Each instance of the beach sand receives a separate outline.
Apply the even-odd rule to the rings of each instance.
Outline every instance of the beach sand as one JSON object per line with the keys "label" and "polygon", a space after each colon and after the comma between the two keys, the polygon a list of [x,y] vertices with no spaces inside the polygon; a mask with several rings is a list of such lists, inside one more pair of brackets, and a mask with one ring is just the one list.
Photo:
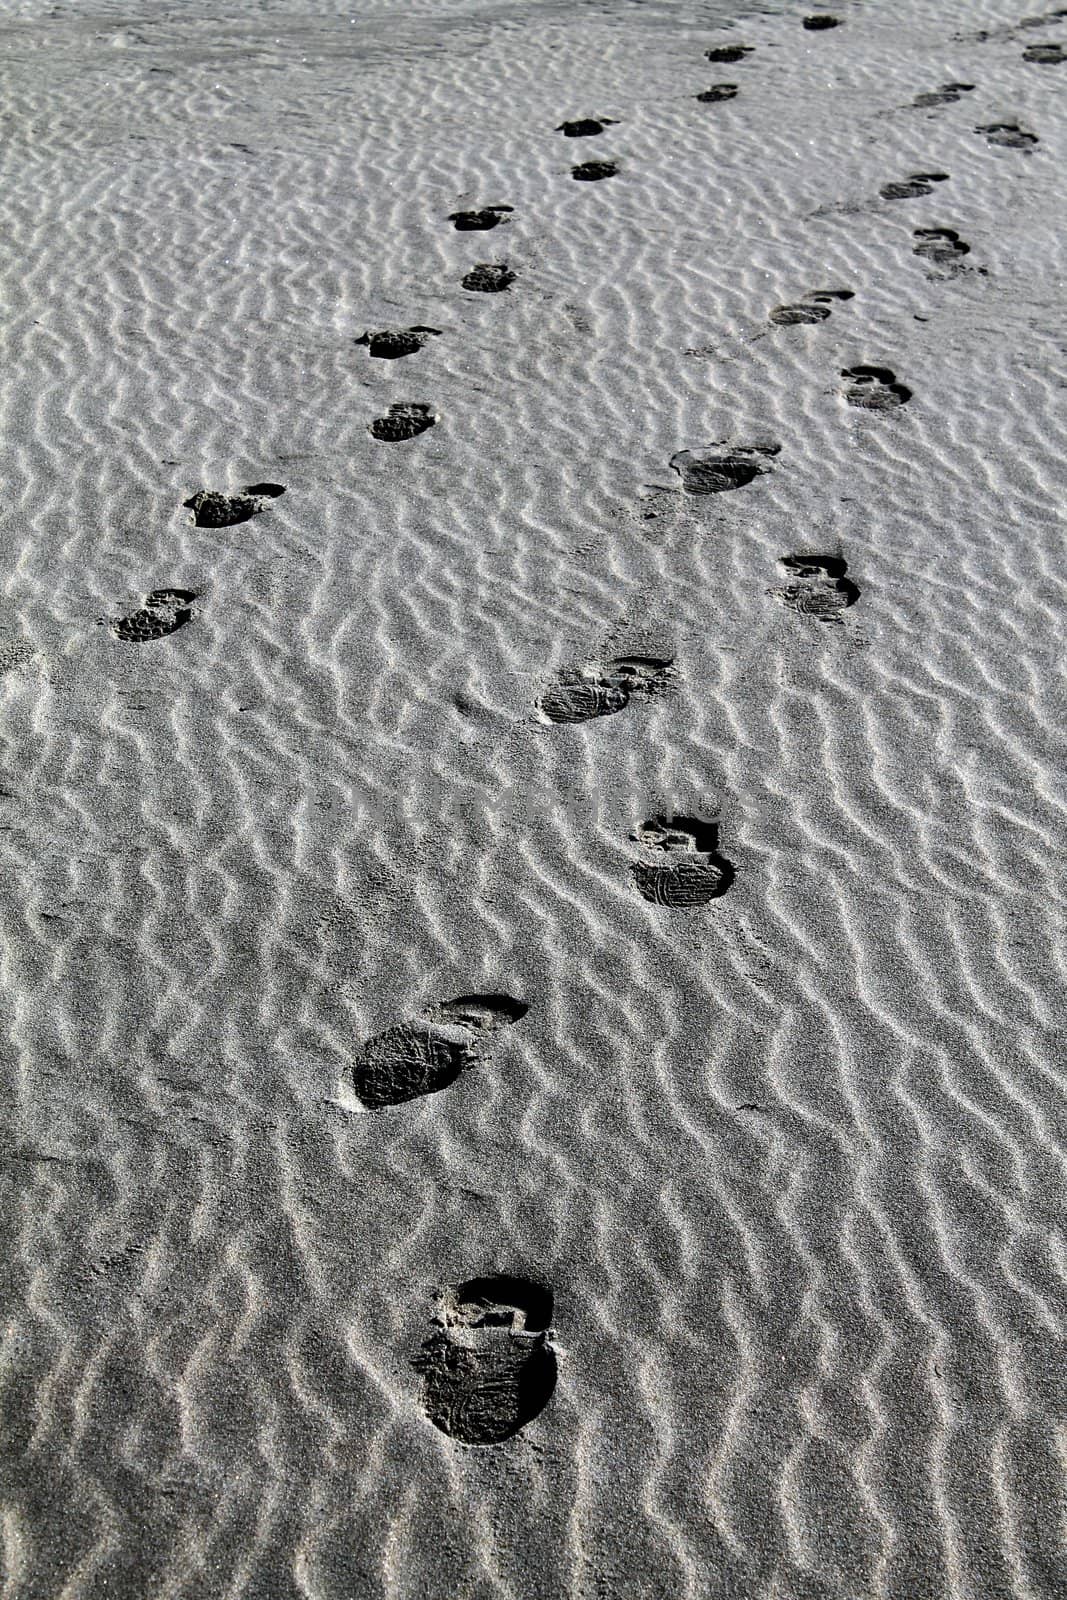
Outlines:
{"label": "beach sand", "polygon": [[216,0],[202,6],[18,1],[0,23],[3,309],[0,666],[4,1304],[0,1423],[2,1600],[618,1600],[1043,1599],[1064,1593],[1064,684],[1062,199],[1067,13],[1029,21],[1006,0],[841,1],[837,27],[804,27],[804,9],[660,0]]}

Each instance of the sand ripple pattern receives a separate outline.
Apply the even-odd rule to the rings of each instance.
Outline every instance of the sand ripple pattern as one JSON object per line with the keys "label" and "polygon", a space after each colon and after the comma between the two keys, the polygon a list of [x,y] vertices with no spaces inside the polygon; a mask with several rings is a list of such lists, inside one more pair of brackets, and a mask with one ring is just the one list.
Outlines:
{"label": "sand ripple pattern", "polygon": [[[191,8],[81,3],[13,8],[0,26],[4,465],[0,656],[4,1318],[0,1447],[5,1600],[498,1597],[1041,1600],[1063,1593],[1064,793],[1063,357],[1055,184],[1067,161],[1058,69],[1023,59],[1024,46],[1067,41],[1063,20],[1025,29],[1005,0],[837,8],[841,28],[804,31],[799,10],[454,0],[237,3]],[[552,1287],[552,1400],[505,1444],[467,1447],[424,1414],[416,1368],[436,1295],[494,1274]],[[347,1091],[359,1045],[457,995],[520,995],[530,1011],[446,1090],[362,1114]],[[715,824],[730,890],[700,908],[646,900],[634,885],[635,830],[674,816]],[[596,662],[669,661],[662,692],[578,722],[542,716],[538,700]],[[843,551],[861,596],[832,626],[774,597],[790,553]],[[779,449],[732,493],[688,494],[671,458],[728,442]],[[197,528],[185,501],[269,482],[287,491],[239,524]],[[898,375],[911,397],[890,410],[848,404],[840,374],[872,366]],[[355,338],[394,327],[441,330],[405,360],[370,360]],[[708,49],[742,43],[736,98],[707,108]],[[916,229],[952,230],[971,248],[951,274],[915,254]],[[115,630],[157,595],[190,596],[181,627]],[[429,407],[433,428],[383,443],[369,425],[403,405]],[[515,272],[507,294],[471,294],[461,280],[483,261]],[[817,322],[777,325],[770,312],[848,289]],[[1014,123],[1040,136],[1030,149],[991,146],[974,127]],[[513,207],[494,233],[456,231],[452,212]],[[885,184],[945,172],[926,194],[884,202]],[[913,104],[947,80],[976,85],[957,104]],[[585,147],[555,130],[587,116],[607,124]],[[571,180],[584,158],[615,164],[610,183]]]}

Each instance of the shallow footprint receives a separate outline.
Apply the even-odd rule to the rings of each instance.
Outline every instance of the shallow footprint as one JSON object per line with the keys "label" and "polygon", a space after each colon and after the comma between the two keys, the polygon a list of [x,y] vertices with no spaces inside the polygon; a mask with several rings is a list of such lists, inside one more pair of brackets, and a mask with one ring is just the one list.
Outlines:
{"label": "shallow footprint", "polygon": [[961,93],[971,92],[975,89],[975,84],[959,83],[947,83],[940,86],[938,90],[917,94],[912,103],[915,108],[929,108],[957,102]]}
{"label": "shallow footprint", "polygon": [[377,1110],[441,1091],[451,1085],[465,1069],[485,1059],[487,1040],[525,1015],[529,1007],[505,995],[471,995],[440,1003],[427,1011],[421,1018],[397,1025],[366,1041],[351,1070],[357,1100],[368,1110]]}
{"label": "shallow footprint", "polygon": [[840,19],[835,16],[824,14],[806,16],[802,22],[802,27],[809,31],[822,31],[834,28],[840,25]]}
{"label": "shallow footprint", "polygon": [[846,577],[847,563],[842,556],[810,552],[802,552],[781,557],[781,563],[795,579],[791,584],[768,591],[797,614],[837,623],[842,621],[840,613],[858,600],[860,591],[857,585]]}
{"label": "shallow footprint", "polygon": [[1025,62],[1040,64],[1061,64],[1067,57],[1067,50],[1062,44],[1056,43],[1038,44],[1029,46],[1022,52],[1022,58]]}
{"label": "shallow footprint", "polygon": [[495,205],[476,210],[457,211],[448,216],[457,231],[478,231],[491,229],[508,219],[505,214],[514,211],[510,205]]}
{"label": "shallow footprint", "polygon": [[391,329],[366,332],[353,341],[356,345],[367,346],[370,357],[382,359],[397,359],[418,352],[429,336],[439,336],[441,330],[417,325],[406,329]]}
{"label": "shallow footprint", "polygon": [[905,405],[912,396],[912,391],[896,380],[895,375],[890,369],[874,366],[859,365],[848,369],[842,369],[841,376],[849,381],[843,395],[851,405],[866,409],[886,410]]}
{"label": "shallow footprint", "polygon": [[176,631],[192,618],[191,603],[196,597],[196,591],[172,588],[153,591],[146,596],[144,608],[111,623],[112,630],[124,642],[144,643],[162,638]]}
{"label": "shallow footprint", "polygon": [[975,131],[986,135],[987,141],[991,146],[1019,149],[1030,149],[1037,145],[1039,140],[1037,135],[1024,131],[1017,123],[1008,123],[976,126]]}
{"label": "shallow footprint", "polygon": [[493,1445],[512,1437],[543,1410],[553,1394],[557,1378],[556,1356],[548,1338],[554,1297],[549,1289],[526,1278],[501,1275],[478,1278],[439,1291],[434,1331],[412,1364],[422,1379],[422,1405],[429,1419],[445,1434],[467,1445]]}
{"label": "shallow footprint", "polygon": [[723,64],[731,64],[739,62],[752,53],[755,47],[751,47],[740,45],[727,45],[708,49],[705,53],[705,58],[714,63]]}
{"label": "shallow footprint", "polygon": [[666,686],[672,659],[631,656],[586,666],[578,671],[564,675],[543,690],[536,704],[543,716],[553,724],[575,724],[614,714],[626,708],[634,697],[652,698]]}
{"label": "shallow footprint", "polygon": [[409,402],[390,405],[387,416],[374,419],[368,426],[373,438],[385,442],[402,442],[413,438],[435,425],[438,418],[429,405]]}
{"label": "shallow footprint", "polygon": [[506,263],[478,263],[462,278],[462,287],[472,292],[495,293],[506,291],[516,279],[516,273],[509,268]]}
{"label": "shallow footprint", "polygon": [[713,85],[708,89],[695,95],[694,98],[701,103],[713,103],[729,100],[737,96],[738,88],[736,84],[725,83]]}
{"label": "shallow footprint", "polygon": [[573,166],[571,170],[572,178],[579,181],[597,181],[611,177],[617,174],[618,169],[616,163],[611,161],[590,161]]}
{"label": "shallow footprint", "polygon": [[931,184],[948,181],[949,175],[944,173],[930,173],[926,174],[913,174],[903,181],[887,183],[880,191],[880,198],[887,200],[894,200],[920,197],[932,193]]}
{"label": "shallow footprint", "polygon": [[286,492],[282,484],[260,483],[249,486],[240,494],[231,496],[213,491],[200,490],[182,503],[184,507],[192,510],[194,523],[197,527],[218,528],[239,524],[250,519],[264,509],[263,499],[278,497]]}
{"label": "shallow footprint", "polygon": [[701,449],[676,452],[670,459],[669,466],[681,476],[683,488],[689,494],[698,495],[730,491],[744,486],[769,470],[768,460],[779,453],[781,447],[775,444],[750,446],[710,445]]}
{"label": "shallow footprint", "polygon": [[617,119],[602,117],[597,119],[589,118],[566,121],[555,129],[570,138],[595,136],[603,132],[606,127],[617,124]]}
{"label": "shallow footprint", "polygon": [[913,253],[922,258],[941,266],[956,266],[970,251],[971,247],[965,242],[961,240],[959,234],[950,229],[928,228],[913,230],[913,236],[917,242],[913,247]]}
{"label": "shallow footprint", "polygon": [[726,892],[734,877],[733,867],[718,851],[718,824],[685,817],[657,818],[640,825],[632,836],[646,851],[645,858],[632,864],[632,871],[641,894],[647,901],[673,907],[686,908],[705,904]]}

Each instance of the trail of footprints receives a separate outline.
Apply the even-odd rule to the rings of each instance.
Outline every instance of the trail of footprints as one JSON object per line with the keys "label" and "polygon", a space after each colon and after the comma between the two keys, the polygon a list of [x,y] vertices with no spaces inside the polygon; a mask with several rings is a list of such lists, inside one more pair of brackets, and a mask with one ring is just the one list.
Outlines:
{"label": "trail of footprints", "polygon": [[[512,1437],[547,1406],[556,1384],[557,1364],[552,1342],[552,1291],[523,1275],[482,1276],[438,1291],[428,1335],[413,1363],[422,1381],[422,1409],[434,1426],[459,1443],[472,1446],[497,1445]],[[478,993],[442,1001],[366,1040],[351,1064],[349,1090],[358,1109],[379,1116],[446,1090],[490,1059],[503,1034],[527,1015],[527,1003],[503,993]],[[638,825],[630,837],[634,889],[650,905],[684,911],[706,906],[729,891],[735,868],[719,848],[719,821],[684,815],[658,815]],[[535,705],[547,727],[580,727],[653,702],[670,686],[673,658],[628,654],[564,669],[542,688]],[[794,552],[780,557],[783,581],[768,588],[768,594],[799,618],[838,626],[861,595],[840,550]],[[772,441],[723,441],[676,451],[668,462],[686,496],[703,496],[741,490],[772,470],[781,446]],[[139,608],[109,623],[116,638],[143,645],[172,635],[192,620],[197,593],[184,587],[151,590]],[[183,503],[198,529],[223,529],[249,521],[285,492],[285,485],[262,481],[234,493],[200,488]],[[841,395],[848,405],[872,412],[899,410],[913,395],[888,366],[860,364],[841,370]],[[403,401],[367,424],[371,436],[384,444],[409,441],[436,425],[438,414],[425,402]],[[415,355],[442,330],[420,325],[368,330],[354,341],[373,359],[392,361]],[[817,289],[769,311],[775,326],[816,326],[855,294],[850,289]],[[956,268],[971,248],[951,227],[927,226],[913,229],[913,254],[940,267]],[[515,269],[504,260],[472,264],[460,282],[472,294],[505,294],[517,280]],[[514,208],[496,203],[448,215],[458,232],[485,232],[509,223]],[[928,196],[950,175],[921,171],[884,184],[881,199],[899,202]],[[1039,138],[1013,122],[976,125],[991,145],[1029,152]],[[600,114],[565,120],[554,130],[570,140],[600,137],[617,119]],[[914,108],[930,109],[954,103],[976,85],[949,81],[914,98]],[[575,181],[596,182],[618,175],[619,163],[611,158],[578,162],[569,169]],[[755,52],[749,45],[730,43],[707,49],[706,59],[717,64],[743,64]],[[1059,65],[1066,57],[1063,45],[1028,45],[1022,59],[1039,66]],[[718,83],[694,95],[701,104],[736,98],[738,84]],[[804,30],[814,33],[836,29],[841,19],[820,12],[801,19]]]}

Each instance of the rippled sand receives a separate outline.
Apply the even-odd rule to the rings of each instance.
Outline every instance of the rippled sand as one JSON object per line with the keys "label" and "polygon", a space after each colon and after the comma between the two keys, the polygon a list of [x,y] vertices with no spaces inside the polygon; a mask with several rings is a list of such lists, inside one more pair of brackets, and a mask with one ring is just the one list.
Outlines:
{"label": "rippled sand", "polygon": [[1064,1593],[1064,682],[1062,212],[1066,15],[1022,25],[1007,0],[841,1],[834,29],[750,7],[623,0],[215,0],[201,7],[25,1],[0,21],[3,474],[0,642],[4,1310],[0,1433],[3,1600],[496,1600],[817,1600],[1040,1600]]}

